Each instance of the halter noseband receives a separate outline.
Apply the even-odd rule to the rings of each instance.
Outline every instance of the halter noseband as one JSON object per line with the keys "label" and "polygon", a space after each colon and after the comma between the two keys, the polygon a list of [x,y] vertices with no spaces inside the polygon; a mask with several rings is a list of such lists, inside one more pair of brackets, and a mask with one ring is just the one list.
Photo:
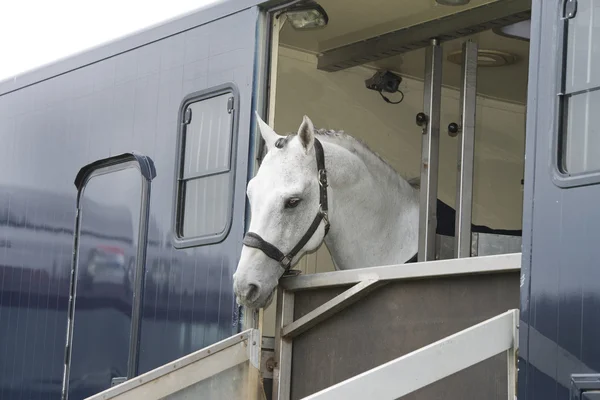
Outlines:
{"label": "halter noseband", "polygon": [[292,261],[296,255],[306,244],[317,230],[322,220],[325,221],[325,236],[327,235],[330,225],[328,218],[328,209],[327,186],[328,188],[327,173],[325,166],[324,152],[322,145],[317,138],[314,138],[314,145],[316,156],[318,178],[320,193],[320,200],[319,209],[312,223],[304,235],[296,245],[289,253],[285,254],[272,244],[266,241],[257,234],[252,232],[247,232],[243,240],[244,245],[261,250],[267,256],[279,262],[280,266],[284,267],[284,272],[283,276],[298,275],[299,271],[290,270]]}

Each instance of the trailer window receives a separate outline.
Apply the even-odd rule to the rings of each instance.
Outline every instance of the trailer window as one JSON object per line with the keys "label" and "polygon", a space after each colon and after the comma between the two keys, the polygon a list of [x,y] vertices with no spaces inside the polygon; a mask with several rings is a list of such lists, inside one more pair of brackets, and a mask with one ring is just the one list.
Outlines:
{"label": "trailer window", "polygon": [[564,5],[565,26],[564,37],[564,46],[562,88],[562,136],[560,141],[559,162],[561,172],[571,175],[576,175],[600,171],[600,111],[600,73],[600,6],[600,2],[593,0],[565,0]]}
{"label": "trailer window", "polygon": [[178,148],[179,154],[175,218],[175,246],[186,247],[218,242],[226,236],[231,223],[233,204],[233,160],[232,153],[234,137],[234,114],[235,94],[231,88],[223,88],[187,97],[184,102],[180,117],[182,122]]}

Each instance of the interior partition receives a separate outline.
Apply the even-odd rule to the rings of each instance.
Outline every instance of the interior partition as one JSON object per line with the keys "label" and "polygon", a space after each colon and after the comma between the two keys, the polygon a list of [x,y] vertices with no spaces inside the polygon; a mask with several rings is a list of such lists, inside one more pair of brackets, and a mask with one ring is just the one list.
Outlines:
{"label": "interior partition", "polygon": [[[519,307],[519,270],[496,273],[433,278],[390,282],[375,290],[348,307],[293,339],[292,346],[291,384],[290,399],[297,400],[340,382],[502,313]],[[505,353],[496,356],[423,388],[403,398],[409,400],[445,399],[450,400],[475,399],[507,399],[507,357]],[[296,291],[294,295],[294,321],[346,290],[351,286],[339,286],[330,288]]]}

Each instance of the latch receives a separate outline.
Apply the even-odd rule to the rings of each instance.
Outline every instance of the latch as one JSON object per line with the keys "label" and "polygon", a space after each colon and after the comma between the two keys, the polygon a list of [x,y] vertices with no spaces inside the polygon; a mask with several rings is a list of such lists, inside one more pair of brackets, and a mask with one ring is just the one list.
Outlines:
{"label": "latch", "polygon": [[568,19],[574,18],[577,12],[577,0],[566,0],[565,2],[563,18]]}
{"label": "latch", "polygon": [[188,107],[185,112],[184,117],[183,123],[187,125],[191,123],[192,119],[192,109]]}

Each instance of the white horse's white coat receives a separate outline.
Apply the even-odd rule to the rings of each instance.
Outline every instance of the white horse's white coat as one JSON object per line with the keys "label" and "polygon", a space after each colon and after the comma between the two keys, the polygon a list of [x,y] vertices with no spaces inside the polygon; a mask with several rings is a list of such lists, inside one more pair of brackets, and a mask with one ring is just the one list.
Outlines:
{"label": "white horse's white coat", "polygon": [[[281,149],[275,147],[275,142],[282,137],[257,116],[261,135],[266,142],[267,153],[256,175],[248,184],[247,192],[251,209],[250,231],[256,233],[285,253],[289,252],[306,232],[319,208],[319,191],[314,144],[315,136],[323,145],[329,184],[329,217],[331,228],[324,241],[324,222],[291,264],[296,264],[304,254],[316,251],[324,242],[331,253],[335,267],[342,270],[403,263],[412,258],[418,251],[419,192],[377,155],[360,142],[342,132],[315,130],[310,119],[306,115],[296,135],[287,136],[287,144]],[[276,261],[266,256],[261,250],[244,246],[234,276],[234,289],[239,303],[251,308],[267,307],[271,301],[283,269]]]}

